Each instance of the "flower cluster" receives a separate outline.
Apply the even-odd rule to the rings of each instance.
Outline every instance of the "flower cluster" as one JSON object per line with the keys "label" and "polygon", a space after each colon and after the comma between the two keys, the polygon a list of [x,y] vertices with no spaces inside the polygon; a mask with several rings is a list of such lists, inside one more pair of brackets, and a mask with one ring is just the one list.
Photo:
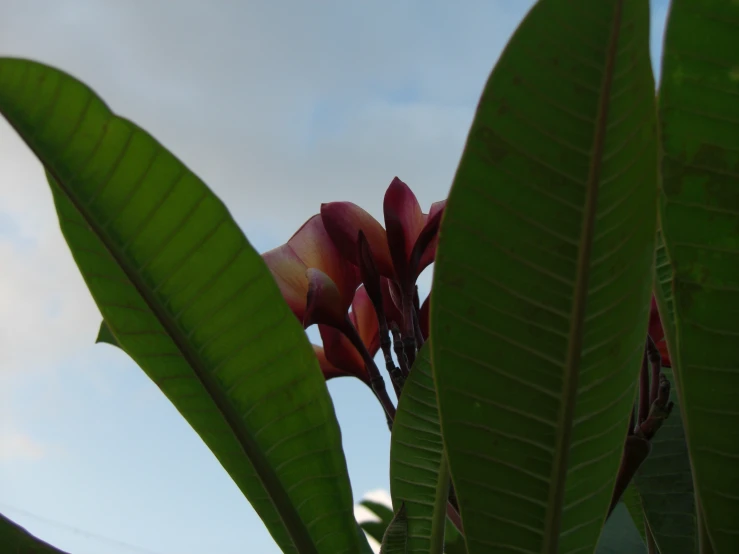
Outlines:
{"label": "flower cluster", "polygon": [[[424,213],[410,188],[396,176],[386,191],[383,206],[385,227],[359,206],[350,202],[332,202],[321,205],[320,213],[313,216],[283,245],[265,253],[263,257],[293,313],[305,328],[317,324],[323,345],[312,345],[325,379],[354,375],[374,390],[391,419],[394,409],[384,389],[384,383],[373,360],[381,348],[397,395],[419,347],[429,335],[429,298],[420,305],[416,285],[417,276],[435,259],[439,228],[446,201],[432,204],[428,213]],[[650,314],[649,334],[661,357],[661,366],[672,367],[656,303],[653,297]],[[399,367],[395,366],[390,348],[394,348]]]}
{"label": "flower cluster", "polygon": [[[325,379],[341,376],[353,376],[362,380],[377,393],[382,381],[373,359],[381,347],[397,393],[403,377],[412,363],[416,350],[428,336],[429,301],[419,304],[416,282],[421,272],[434,261],[441,219],[446,201],[433,203],[428,213],[424,213],[410,188],[396,176],[386,191],[383,207],[385,227],[360,207],[350,202],[334,202],[321,205],[320,213],[311,218],[284,244],[262,255],[291,310],[304,326],[317,325],[324,345],[313,345]],[[390,350],[393,343],[400,367],[395,367]]]}

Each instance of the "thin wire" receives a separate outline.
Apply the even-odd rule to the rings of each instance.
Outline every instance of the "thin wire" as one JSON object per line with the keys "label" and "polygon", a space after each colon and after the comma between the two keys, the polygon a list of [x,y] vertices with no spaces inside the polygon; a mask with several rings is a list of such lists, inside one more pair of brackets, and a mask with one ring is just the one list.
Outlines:
{"label": "thin wire", "polygon": [[80,529],[76,527],[35,514],[19,508],[17,508],[0,502],[0,506],[4,511],[9,510],[18,514],[58,527],[63,528],[76,534],[82,535],[86,538],[108,543],[120,547],[143,554],[157,554],[157,553],[143,548],[139,546],[130,544],[122,541]]}

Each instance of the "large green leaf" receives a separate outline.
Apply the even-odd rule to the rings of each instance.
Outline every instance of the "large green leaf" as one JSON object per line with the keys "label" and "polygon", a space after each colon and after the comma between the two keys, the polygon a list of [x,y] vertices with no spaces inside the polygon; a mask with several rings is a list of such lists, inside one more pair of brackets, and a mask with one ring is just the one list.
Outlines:
{"label": "large green leaf", "polygon": [[23,528],[0,514],[0,551],[15,554],[65,554],[64,552],[35,537]]}
{"label": "large green leaf", "polygon": [[[370,520],[361,522],[360,527],[371,537],[381,544],[385,532],[393,517],[392,509],[382,504],[364,499],[359,504],[367,509],[377,516],[378,520]],[[445,554],[467,554],[463,537],[455,527],[451,521],[447,518],[445,530],[444,551]]]}
{"label": "large green leaf", "polygon": [[371,501],[364,499],[359,504],[367,509],[377,516],[378,520],[370,520],[361,522],[360,527],[371,537],[379,543],[381,543],[385,532],[394,515],[392,509],[380,503]]}
{"label": "large green leaf", "polygon": [[[666,554],[695,554],[698,548],[698,534],[691,468],[677,397],[673,394],[673,399],[676,405],[672,412],[651,441],[652,447],[650,454],[640,467],[635,476],[634,483],[638,491],[649,525],[660,551]],[[672,383],[673,377],[670,368],[662,368],[665,374]]]}
{"label": "large green leaf", "polygon": [[430,342],[427,342],[420,350],[401,395],[392,433],[390,455],[390,474],[391,492],[394,506],[404,505],[408,520],[407,553],[429,554],[432,547],[432,532],[434,517],[444,521],[446,510],[446,499],[439,505],[435,502],[440,479],[448,481],[448,473],[442,471],[443,447],[430,356]]}
{"label": "large green leaf", "polygon": [[273,537],[285,552],[358,552],[363,539],[354,520],[352,500],[340,433],[327,388],[303,329],[287,307],[259,254],[251,247],[221,201],[193,173],[141,128],[115,114],[86,86],[63,72],[26,60],[0,58],[0,111],[46,167],[64,237],[96,302],[118,343],[145,371],[205,441],[263,519]]}
{"label": "large green leaf", "polygon": [[98,335],[95,342],[98,343],[105,343],[120,348],[120,345],[111,330],[107,323],[104,320],[99,327]]}
{"label": "large green leaf", "polygon": [[[683,425],[683,416],[678,391],[677,371],[670,368],[662,368],[673,387],[671,397],[675,405],[673,411],[652,440],[651,452],[636,474],[630,487],[639,501],[639,507],[643,510],[656,543],[661,551],[670,554],[692,554],[698,551],[698,530],[691,465]],[[656,244],[655,293],[660,311],[660,317],[669,348],[674,351],[674,306],[672,298],[672,271],[660,230],[658,231]],[[672,355],[673,366],[677,357]]]}
{"label": "large green leaf", "polygon": [[470,552],[593,552],[605,519],[626,434],[646,334],[654,258],[657,181],[657,151],[654,82],[649,57],[649,9],[648,0],[541,0],[534,6],[509,43],[485,87],[453,185],[442,224],[432,297],[432,357],[444,438]]}
{"label": "large green leaf", "polygon": [[675,337],[673,345],[686,432],[695,481],[710,536],[717,553],[739,553],[739,409],[736,402],[739,395],[739,226],[739,3],[727,0],[673,0],[664,45],[660,97],[660,113],[663,148],[661,211],[662,232],[673,275]]}
{"label": "large green leaf", "polygon": [[406,554],[408,542],[408,517],[404,505],[401,504],[387,528],[381,544],[380,554]]}

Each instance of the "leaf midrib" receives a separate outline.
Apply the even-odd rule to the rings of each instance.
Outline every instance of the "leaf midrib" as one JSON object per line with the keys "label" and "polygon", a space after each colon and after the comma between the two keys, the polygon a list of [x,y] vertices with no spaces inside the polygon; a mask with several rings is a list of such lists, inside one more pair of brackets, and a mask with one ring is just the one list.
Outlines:
{"label": "leaf midrib", "polygon": [[[18,127],[10,116],[6,113],[5,118],[11,126],[25,142],[52,178],[56,185],[86,222],[127,277],[133,286],[175,344],[233,433],[254,468],[256,474],[280,517],[290,539],[298,552],[318,553],[306,527],[277,476],[249,431],[243,424],[239,415],[228,399],[210,376],[197,355],[188,345],[186,339],[177,326],[146,290],[146,287],[136,272],[124,262],[125,258],[93,218],[82,206],[39,151],[31,137],[27,137]],[[109,120],[121,119],[108,109]],[[97,100],[105,105],[93,92],[88,89],[93,101]],[[69,78],[62,72],[58,72],[61,82]],[[164,149],[155,138],[151,138],[157,148]],[[77,126],[67,141],[71,142],[76,134]],[[145,132],[134,126],[131,133]],[[86,117],[85,111],[82,117]]]}
{"label": "leaf midrib", "polygon": [[557,554],[565,493],[568,459],[572,435],[584,331],[584,322],[589,280],[591,254],[597,207],[597,199],[606,133],[610,94],[621,25],[623,0],[618,0],[615,5],[606,58],[605,69],[600,94],[593,146],[589,168],[578,259],[566,362],[564,370],[564,382],[555,451],[545,524],[542,550],[543,554]]}

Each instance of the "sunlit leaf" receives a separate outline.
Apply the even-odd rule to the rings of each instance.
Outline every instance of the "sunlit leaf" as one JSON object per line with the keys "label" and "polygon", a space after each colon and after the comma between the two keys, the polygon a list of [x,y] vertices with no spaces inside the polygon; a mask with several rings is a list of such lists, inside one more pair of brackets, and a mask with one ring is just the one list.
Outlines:
{"label": "sunlit leaf", "polygon": [[116,341],[158,386],[204,440],[261,517],[284,552],[358,552],[364,539],[353,517],[353,505],[338,425],[323,377],[303,329],[288,308],[260,255],[252,248],[222,202],[195,175],[144,130],[115,114],[85,85],[65,73],[32,61],[0,58],[0,111],[46,168],[63,234],[85,281]]}
{"label": "sunlit leaf", "polygon": [[[392,431],[390,458],[390,477],[392,498],[395,506],[404,505],[408,519],[408,553],[426,554],[431,550],[433,522],[435,517],[439,517],[439,507],[434,503],[440,479],[449,479],[442,470],[443,447],[433,378],[431,370],[430,343],[426,342],[420,351],[403,389]],[[441,507],[441,520],[445,520],[446,506],[445,500]]]}
{"label": "sunlit leaf", "polygon": [[739,443],[737,439],[739,384],[739,232],[739,50],[739,3],[726,0],[674,0],[671,5],[664,42],[659,100],[663,157],[660,205],[663,237],[672,273],[670,287],[674,294],[674,332],[667,342],[673,356],[693,474],[710,538],[716,552],[739,552]]}
{"label": "sunlit leaf", "polygon": [[408,530],[408,518],[405,509],[405,505],[401,505],[388,526],[384,535],[381,546],[380,554],[407,554]]}
{"label": "sunlit leaf", "polygon": [[535,4],[503,52],[482,94],[447,204],[440,234],[431,304],[432,355],[443,433],[470,554],[507,551],[545,553],[594,551],[608,509],[626,433],[647,330],[654,259],[657,183],[657,133],[654,86],[649,51],[649,4],[647,0],[541,0]]}

